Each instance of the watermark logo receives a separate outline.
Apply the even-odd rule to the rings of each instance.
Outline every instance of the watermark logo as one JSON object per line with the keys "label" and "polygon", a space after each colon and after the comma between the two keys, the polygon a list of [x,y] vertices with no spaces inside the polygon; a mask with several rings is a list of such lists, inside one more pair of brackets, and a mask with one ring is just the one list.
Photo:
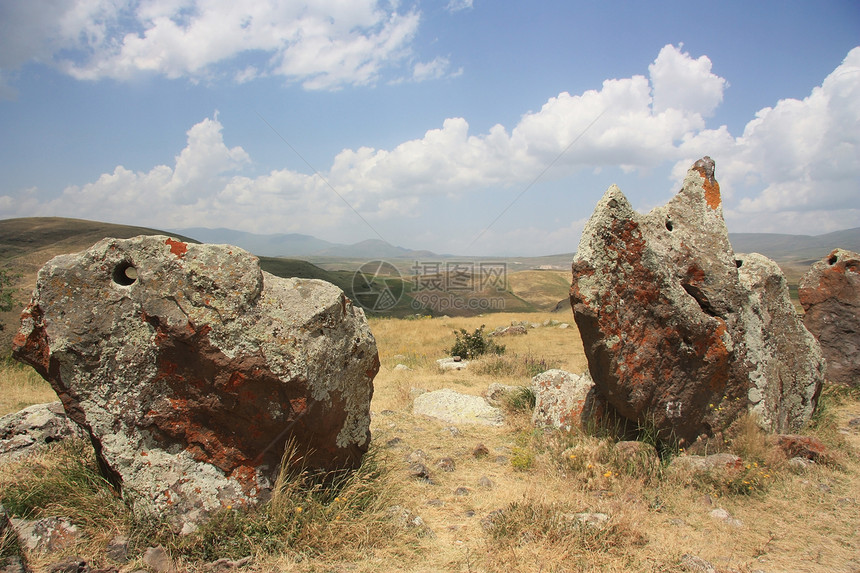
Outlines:
{"label": "watermark logo", "polygon": [[442,313],[450,310],[480,312],[491,310],[505,310],[505,298],[500,296],[486,296],[492,292],[503,293],[507,290],[506,263],[490,262],[448,261],[417,262],[412,266],[412,307],[416,310],[429,310]]}
{"label": "watermark logo", "polygon": [[366,310],[378,312],[383,312],[391,310],[396,306],[403,294],[404,286],[401,274],[395,266],[385,261],[377,261],[365,262],[354,274],[352,280],[352,288],[353,300]]}
{"label": "watermark logo", "polygon": [[377,260],[363,263],[352,277],[352,299],[367,311],[385,312],[394,310],[407,290],[414,311],[429,311],[439,313],[450,311],[483,312],[505,310],[505,296],[493,296],[494,293],[505,293],[507,289],[507,272],[506,263],[492,262],[438,261],[426,262],[416,261],[411,268],[411,278],[405,279],[394,265],[386,261]]}

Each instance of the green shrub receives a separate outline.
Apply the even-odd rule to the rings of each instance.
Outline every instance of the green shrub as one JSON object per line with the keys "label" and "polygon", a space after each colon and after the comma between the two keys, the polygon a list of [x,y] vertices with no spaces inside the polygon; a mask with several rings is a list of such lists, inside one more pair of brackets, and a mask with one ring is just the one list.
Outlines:
{"label": "green shrub", "polygon": [[530,448],[514,447],[512,451],[511,464],[514,469],[520,471],[525,471],[531,469],[534,464],[534,453]]}
{"label": "green shrub", "polygon": [[460,356],[466,358],[474,358],[486,354],[493,354],[500,355],[505,352],[505,346],[498,345],[484,334],[485,324],[470,334],[465,328],[454,332],[455,338],[455,342],[451,350],[451,356]]}

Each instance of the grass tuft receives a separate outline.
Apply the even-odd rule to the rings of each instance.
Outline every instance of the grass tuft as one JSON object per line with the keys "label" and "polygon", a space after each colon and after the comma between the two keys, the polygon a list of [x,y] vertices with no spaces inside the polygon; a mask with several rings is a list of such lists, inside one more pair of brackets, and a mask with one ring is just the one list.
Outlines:
{"label": "grass tuft", "polygon": [[122,516],[127,513],[123,502],[107,481],[100,475],[91,445],[83,440],[67,440],[49,448],[42,455],[29,457],[22,463],[19,471],[0,477],[0,501],[12,516],[29,519],[57,515],[65,516],[75,523],[91,529],[117,529],[123,525]]}
{"label": "grass tuft", "polygon": [[488,531],[491,542],[497,546],[508,545],[520,546],[535,543],[557,547],[567,553],[605,552],[631,545],[642,545],[646,539],[643,535],[620,520],[610,516],[606,524],[591,523],[578,511],[566,504],[554,503],[544,503],[530,500],[512,502],[504,509],[499,511],[488,520]]}
{"label": "grass tuft", "polygon": [[[389,465],[378,450],[371,448],[358,469],[350,472],[317,473],[304,470],[282,471],[277,481],[270,502],[254,508],[231,508],[222,510],[191,535],[172,540],[175,552],[188,561],[210,562],[220,558],[236,559],[250,555],[291,555],[306,558],[324,556],[348,560],[361,559],[363,552],[398,541],[407,545],[404,531],[392,518],[389,509],[396,503],[398,489],[391,479]],[[283,467],[296,467],[293,447],[285,453]]]}

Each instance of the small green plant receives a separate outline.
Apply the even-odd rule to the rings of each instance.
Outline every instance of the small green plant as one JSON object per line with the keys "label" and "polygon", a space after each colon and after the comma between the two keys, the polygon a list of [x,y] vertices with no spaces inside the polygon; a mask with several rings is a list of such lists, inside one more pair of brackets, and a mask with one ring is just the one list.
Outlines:
{"label": "small green plant", "polygon": [[484,334],[485,325],[482,325],[472,333],[462,328],[458,331],[454,331],[455,342],[451,350],[451,356],[460,356],[466,358],[474,358],[486,354],[502,355],[505,351],[505,346],[498,345]]}
{"label": "small green plant", "polygon": [[744,465],[744,470],[734,475],[732,479],[726,481],[726,486],[729,492],[738,495],[748,495],[766,492],[774,482],[775,476],[773,470],[764,464],[754,463]]}
{"label": "small green plant", "polygon": [[536,396],[534,390],[530,387],[521,387],[505,394],[502,401],[503,406],[510,412],[530,412],[535,409],[536,401]]}
{"label": "small green plant", "polygon": [[540,358],[540,359],[530,356],[526,356],[524,359],[524,366],[528,377],[531,378],[546,371],[556,367],[555,365],[548,363],[546,359]]}
{"label": "small green plant", "polygon": [[511,464],[514,469],[520,471],[525,471],[531,469],[534,464],[534,453],[531,449],[523,447],[514,447],[512,450]]}

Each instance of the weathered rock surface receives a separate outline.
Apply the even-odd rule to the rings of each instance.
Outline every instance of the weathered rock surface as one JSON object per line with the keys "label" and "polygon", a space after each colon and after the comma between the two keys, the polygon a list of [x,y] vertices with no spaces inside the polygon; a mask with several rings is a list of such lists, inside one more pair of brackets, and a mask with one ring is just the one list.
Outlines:
{"label": "weathered rock surface", "polygon": [[0,419],[0,463],[16,460],[25,457],[50,443],[59,441],[69,438],[85,438],[86,434],[82,431],[80,427],[68,418],[60,401],[30,406],[18,412],[6,415]]}
{"label": "weathered rock surface", "polygon": [[702,435],[709,436],[728,427],[747,407],[755,408],[766,428],[778,431],[797,430],[813,413],[822,382],[824,363],[819,346],[792,311],[784,278],[776,265],[760,255],[736,256],[731,247],[721,208],[721,198],[710,158],[703,158],[688,171],[681,191],[669,202],[645,215],[636,213],[617,186],[610,187],[597,206],[584,231],[572,267],[571,303],[596,389],[623,417],[638,424],[647,424],[688,443]]}
{"label": "weathered rock surface", "polygon": [[817,463],[826,462],[830,460],[830,456],[825,445],[818,438],[793,434],[780,434],[773,437],[775,443],[785,454],[789,458],[801,457]]}
{"label": "weathered rock surface", "polygon": [[532,377],[531,386],[535,394],[535,406],[532,416],[532,423],[538,426],[546,426],[568,430],[581,426],[591,412],[589,406],[593,403],[590,399],[594,384],[588,372],[578,375],[559,369],[551,369]]}
{"label": "weathered rock surface", "polygon": [[461,370],[466,369],[469,364],[469,360],[463,360],[459,357],[447,357],[436,360],[438,367],[442,370]]}
{"label": "weathered rock surface", "polygon": [[729,453],[719,453],[705,456],[695,455],[683,455],[673,458],[670,463],[670,467],[675,470],[682,470],[697,473],[707,472],[715,470],[740,470],[743,466],[743,462],[740,457]]}
{"label": "weathered rock surface", "polygon": [[78,541],[82,534],[78,527],[65,518],[57,517],[48,517],[35,520],[11,519],[12,528],[16,531],[20,544],[31,552],[47,554],[62,551],[72,546]]}
{"label": "weathered rock surface", "polygon": [[798,292],[801,303],[805,311],[804,325],[819,341],[827,362],[826,377],[829,382],[860,386],[860,254],[842,249],[836,249],[812,267],[801,279]]}
{"label": "weathered rock surface", "polygon": [[413,414],[429,416],[453,424],[470,424],[494,426],[503,426],[503,416],[500,409],[489,405],[483,397],[461,394],[449,389],[442,389],[421,394],[413,401]]}
{"label": "weathered rock surface", "polygon": [[324,281],[280,278],[261,271],[257,258],[234,246],[186,244],[163,236],[142,236],[127,240],[105,239],[83,253],[55,257],[40,270],[32,300],[22,317],[22,326],[14,342],[14,356],[31,364],[52,384],[69,416],[92,437],[101,469],[112,482],[139,497],[143,507],[163,513],[190,527],[203,515],[218,508],[252,503],[265,496],[277,474],[286,443],[292,440],[307,467],[328,469],[356,467],[369,444],[369,410],[373,379],[379,367],[378,354],[362,310],[353,306],[340,289]]}

